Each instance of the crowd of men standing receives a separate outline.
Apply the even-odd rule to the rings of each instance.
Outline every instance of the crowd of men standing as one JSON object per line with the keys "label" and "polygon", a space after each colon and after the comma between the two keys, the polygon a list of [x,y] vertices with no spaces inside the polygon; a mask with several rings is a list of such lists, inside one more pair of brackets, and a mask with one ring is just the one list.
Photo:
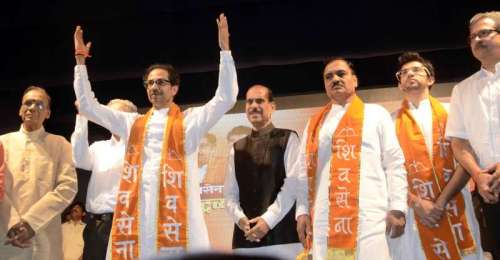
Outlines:
{"label": "crowd of men standing", "polygon": [[[437,76],[432,63],[417,53],[404,53],[399,58],[399,68],[395,75],[404,98],[399,109],[392,114],[379,105],[364,103],[356,94],[358,79],[353,64],[341,57],[327,60],[322,75],[326,94],[330,101],[308,120],[301,140],[294,130],[276,128],[271,121],[276,107],[271,88],[263,85],[252,85],[246,93],[246,115],[252,127],[251,133],[235,142],[231,150],[224,191],[227,212],[235,223],[232,246],[237,254],[266,255],[286,259],[467,259],[483,259],[485,255],[468,182],[474,183],[480,197],[488,232],[495,242],[487,251],[500,260],[500,147],[500,87],[500,11],[475,14],[469,25],[469,44],[475,58],[481,62],[481,69],[454,87],[450,104],[442,103],[429,94]],[[20,131],[0,135],[0,236],[4,238],[0,246],[0,259],[71,259],[63,253],[60,214],[72,201],[77,191],[75,166],[92,171],[86,199],[86,225],[63,227],[83,229],[84,250],[77,259],[144,259],[210,250],[208,235],[201,208],[197,151],[203,137],[236,102],[238,91],[236,70],[230,48],[227,18],[222,13],[217,19],[220,60],[218,85],[213,98],[204,105],[182,111],[173,101],[180,88],[180,76],[170,64],[154,64],[147,68],[143,78],[144,87],[152,108],[140,115],[131,101],[116,99],[103,106],[95,99],[85,64],[90,55],[91,44],[84,41],[82,28],[78,26],[74,33],[75,49],[74,88],[78,113],[71,144],[63,137],[46,132],[42,124],[50,117],[51,98],[42,87],[29,86],[23,94],[19,113],[22,121]],[[87,120],[109,129],[112,138],[88,145]]]}

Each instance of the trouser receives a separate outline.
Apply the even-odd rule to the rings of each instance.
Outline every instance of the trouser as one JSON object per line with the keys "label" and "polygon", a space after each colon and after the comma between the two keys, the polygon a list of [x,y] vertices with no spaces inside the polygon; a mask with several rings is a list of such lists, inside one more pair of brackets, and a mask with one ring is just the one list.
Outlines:
{"label": "trouser", "polygon": [[86,216],[86,221],[87,223],[83,232],[84,245],[83,256],[83,260],[106,260],[106,255],[109,237],[111,231],[113,215],[112,213],[99,214],[87,213]]}
{"label": "trouser", "polygon": [[488,232],[491,236],[492,240],[492,246],[491,250],[495,260],[500,260],[500,206],[500,202],[495,204],[491,204],[483,203],[483,211],[486,222]]}

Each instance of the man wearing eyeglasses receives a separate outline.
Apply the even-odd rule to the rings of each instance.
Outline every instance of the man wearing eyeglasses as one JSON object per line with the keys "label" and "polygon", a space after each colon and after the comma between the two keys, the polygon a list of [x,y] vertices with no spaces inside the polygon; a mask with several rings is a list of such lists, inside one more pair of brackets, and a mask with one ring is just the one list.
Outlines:
{"label": "man wearing eyeglasses", "polygon": [[219,84],[214,97],[205,105],[182,112],[173,100],[179,89],[180,79],[179,75],[171,65],[157,64],[149,67],[143,77],[147,96],[153,107],[144,115],[115,111],[101,105],[95,100],[87,75],[85,60],[89,55],[90,43],[85,44],[83,40],[83,32],[79,26],[75,32],[75,50],[76,60],[74,88],[80,107],[80,113],[90,120],[106,128],[121,138],[128,140],[122,177],[120,182],[112,227],[108,258],[117,259],[144,259],[151,256],[160,255],[172,256],[186,251],[190,252],[209,249],[208,235],[201,208],[197,160],[197,150],[201,139],[216,122],[235,104],[238,90],[235,66],[229,47],[229,36],[227,20],[222,13],[217,20],[221,52]]}
{"label": "man wearing eyeglasses", "polygon": [[482,251],[479,236],[479,227],[474,214],[474,210],[470,193],[466,187],[469,176],[460,165],[455,166],[453,155],[449,141],[445,137],[445,130],[448,106],[431,96],[429,92],[435,81],[435,72],[432,63],[416,53],[403,53],[399,58],[400,69],[396,74],[399,89],[404,93],[404,99],[400,109],[393,114],[398,139],[405,156],[408,185],[408,195],[409,210],[404,234],[400,239],[393,241],[391,248],[396,259],[414,260],[425,259],[482,259]]}
{"label": "man wearing eyeglasses", "polygon": [[[394,127],[389,113],[381,106],[374,104],[365,104],[356,94],[358,79],[351,63],[343,59],[336,58],[327,63],[323,72],[324,88],[331,101],[308,121],[301,144],[297,168],[299,179],[297,198],[297,218],[299,237],[307,251],[299,257],[306,259],[310,253],[316,259],[390,259],[387,237],[395,238],[404,234],[405,214],[407,210],[407,187],[406,172],[404,168],[404,157],[395,135]],[[311,216],[312,230],[310,228],[309,215]]]}
{"label": "man wearing eyeglasses", "polygon": [[50,117],[50,97],[42,87],[31,86],[25,90],[19,112],[22,122],[20,130],[0,136],[0,142],[4,145],[5,165],[5,190],[4,199],[0,204],[0,236],[2,241],[0,245],[0,259],[62,259],[62,235],[60,215],[72,201],[77,191],[77,179],[71,156],[71,145],[64,137],[47,133],[43,126],[44,121]]}
{"label": "man wearing eyeglasses", "polygon": [[478,191],[486,203],[483,207],[484,214],[486,218],[487,227],[496,240],[496,247],[495,258],[500,259],[500,223],[498,219],[500,212],[499,194],[500,190],[500,64],[500,12],[477,13],[470,21],[469,28],[469,42],[474,57],[481,62],[481,69],[454,87],[451,98],[450,111],[447,126],[446,136],[451,138],[452,147],[456,158],[476,182]]}

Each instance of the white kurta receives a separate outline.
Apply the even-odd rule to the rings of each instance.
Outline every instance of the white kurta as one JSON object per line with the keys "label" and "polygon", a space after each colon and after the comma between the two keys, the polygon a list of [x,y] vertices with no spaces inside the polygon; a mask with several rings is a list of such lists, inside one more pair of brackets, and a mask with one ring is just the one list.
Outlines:
{"label": "white kurta", "polygon": [[[285,152],[283,157],[286,175],[283,186],[281,190],[274,201],[261,216],[268,225],[270,229],[274,228],[292,208],[295,202],[295,189],[293,188],[294,178],[292,170],[297,161],[299,149],[299,140],[297,134],[291,133],[289,137]],[[229,162],[229,169],[225,180],[224,189],[224,195],[227,213],[232,218],[234,223],[238,223],[239,219],[246,216],[240,205],[238,184],[236,179],[234,161],[234,148],[232,148],[230,153]],[[235,252],[245,254],[253,254],[273,256],[285,259],[295,259],[295,256],[303,249],[301,243],[292,243],[288,244],[251,248],[242,248],[234,249]]]}
{"label": "white kurta", "polygon": [[[383,107],[373,104],[365,104],[360,165],[359,212],[359,220],[356,255],[358,259],[390,259],[388,244],[385,232],[386,224],[385,220],[387,213],[391,210],[397,210],[407,213],[407,187],[406,172],[404,166],[404,156],[398,142],[390,115]],[[326,116],[319,133],[318,162],[315,187],[317,191],[314,206],[315,214],[313,220],[313,246],[312,251],[314,259],[326,259],[328,234],[329,225],[328,220],[330,202],[329,197],[330,171],[332,137],[341,119],[349,106],[334,105]],[[301,144],[298,167],[300,184],[298,188],[302,191],[297,194],[297,200],[298,206],[297,215],[302,214],[307,207],[307,192],[303,191],[307,184],[305,158],[307,138],[303,137]],[[307,133],[307,127],[303,133]]]}
{"label": "white kurta", "polygon": [[[399,238],[390,241],[391,251],[394,259],[409,260],[420,260],[425,259],[425,255],[422,246],[415,218],[416,216],[413,209],[409,207],[407,218],[407,222],[405,228],[405,233]],[[424,136],[428,152],[428,153],[432,155],[432,144],[433,140],[432,127],[432,108],[428,99],[421,102],[418,108],[411,103],[410,104],[410,112],[415,120],[416,120]],[[465,202],[465,208],[467,221],[476,245],[477,249],[476,253],[468,255],[462,258],[468,260],[479,259],[483,259],[480,237],[479,228],[475,215],[470,192],[469,192],[466,185],[461,191]],[[444,103],[443,105],[447,111],[448,110],[449,104]],[[393,115],[393,121],[397,115],[397,110]]]}
{"label": "white kurta", "polygon": [[500,162],[500,62],[495,65],[496,72],[492,73],[484,69],[477,72],[454,87],[451,98],[450,111],[448,118],[446,132],[446,136],[467,139],[470,143],[479,160],[479,167],[485,168]]}
{"label": "white kurta", "polygon": [[86,210],[91,213],[97,214],[110,213],[114,212],[118,188],[123,168],[123,162],[125,154],[126,139],[122,138],[118,141],[112,137],[111,139],[103,141],[98,141],[89,146],[88,141],[88,126],[87,119],[78,115],[76,119],[75,130],[71,137],[71,141],[73,152],[73,160],[76,167],[87,170],[92,171],[88,185],[86,200]]}
{"label": "white kurta", "polygon": [[[185,142],[184,146],[187,164],[188,208],[188,243],[187,248],[190,252],[209,249],[209,243],[207,230],[201,210],[201,206],[197,160],[197,150],[200,140],[208,131],[228,110],[232,108],[236,101],[238,89],[235,66],[230,51],[221,51],[219,83],[215,96],[204,106],[186,110],[184,116]],[[165,124],[168,119],[168,108],[154,111],[146,127],[146,134],[143,153],[144,153],[143,163],[142,184],[140,192],[141,201],[140,216],[140,253],[141,259],[156,255],[156,222],[158,199],[158,177]],[[111,132],[127,139],[133,123],[140,114],[117,111],[97,103],[88,81],[86,67],[78,64],[75,68],[75,76],[74,87],[77,98],[80,103],[80,113],[92,121],[106,128]]]}
{"label": "white kurta", "polygon": [[79,260],[83,253],[84,244],[83,235],[83,231],[86,224],[81,221],[75,223],[71,220],[62,224],[62,240],[63,260]]}

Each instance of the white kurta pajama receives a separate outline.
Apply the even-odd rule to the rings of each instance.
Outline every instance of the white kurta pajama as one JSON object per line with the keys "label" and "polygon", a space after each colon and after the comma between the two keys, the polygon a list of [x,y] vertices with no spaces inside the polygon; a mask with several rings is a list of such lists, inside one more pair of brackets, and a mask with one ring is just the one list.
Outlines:
{"label": "white kurta pajama", "polygon": [[[295,202],[294,176],[292,171],[297,160],[299,149],[299,139],[295,133],[291,133],[286,147],[283,160],[287,177],[285,180],[281,190],[278,194],[275,200],[267,209],[265,213],[261,215],[270,229],[274,228],[292,208]],[[229,169],[225,180],[224,189],[224,195],[227,212],[232,219],[234,223],[238,223],[239,219],[246,216],[240,205],[238,184],[236,178],[234,162],[234,148],[232,148],[230,153],[229,162]],[[285,259],[295,259],[295,257],[303,249],[301,243],[291,243],[287,244],[283,244],[251,248],[237,248],[232,251],[240,254],[251,255],[262,255],[278,257]]]}
{"label": "white kurta pajama", "polygon": [[76,167],[90,171],[92,171],[88,185],[86,200],[86,211],[95,214],[113,213],[116,203],[116,198],[120,180],[123,169],[123,162],[127,140],[122,138],[118,141],[112,137],[108,140],[98,141],[89,146],[88,139],[88,120],[79,115],[76,118],[75,130],[71,137],[71,141],[73,152],[73,159]]}
{"label": "white kurta pajama", "polygon": [[[390,246],[394,259],[409,260],[422,260],[426,258],[424,253],[416,223],[416,216],[413,209],[409,207],[408,211],[405,229],[405,233],[399,238],[391,240]],[[409,105],[409,109],[412,116],[416,121],[423,133],[428,152],[432,156],[432,144],[433,140],[432,127],[432,109],[429,99],[424,99],[417,108],[410,101]],[[467,222],[475,242],[477,250],[476,253],[465,256],[462,259],[466,260],[483,259],[480,238],[479,227],[475,215],[470,192],[468,190],[466,185],[461,191],[464,199]],[[450,104],[442,103],[443,107],[448,110]],[[398,111],[393,113],[393,121],[398,113]]]}
{"label": "white kurta pajama", "polygon": [[[207,230],[201,210],[201,205],[197,159],[197,150],[200,140],[217,121],[235,104],[238,91],[236,72],[233,59],[230,51],[221,51],[219,83],[215,96],[205,105],[184,111],[185,153],[187,180],[188,208],[188,236],[187,251],[209,250],[209,243]],[[146,133],[143,154],[143,169],[140,193],[140,255],[141,259],[156,255],[156,232],[159,182],[158,178],[163,142],[163,134],[168,116],[168,108],[155,110],[146,126]],[[74,87],[77,98],[80,103],[80,113],[90,120],[104,127],[127,140],[133,123],[140,114],[117,111],[97,103],[95,99],[88,80],[86,67],[78,64],[75,68],[75,76]]]}
{"label": "white kurta pajama", "polygon": [[[360,165],[359,210],[359,218],[356,253],[356,259],[390,259],[390,256],[386,234],[385,235],[387,213],[391,210],[397,210],[407,213],[407,188],[406,171],[404,167],[404,157],[398,142],[390,115],[383,107],[373,104],[365,104]],[[313,259],[326,259],[327,253],[328,229],[334,227],[330,227],[328,222],[330,199],[329,201],[330,165],[332,152],[332,137],[349,104],[345,106],[333,105],[326,116],[319,132],[318,147],[318,162],[315,187],[316,191],[316,196],[314,204],[313,233],[313,240],[312,249]],[[307,193],[307,173],[305,161],[307,138],[303,137],[301,145],[299,163],[297,167],[301,181],[297,198],[297,215],[304,214],[308,208]],[[304,133],[308,131],[307,126]]]}

